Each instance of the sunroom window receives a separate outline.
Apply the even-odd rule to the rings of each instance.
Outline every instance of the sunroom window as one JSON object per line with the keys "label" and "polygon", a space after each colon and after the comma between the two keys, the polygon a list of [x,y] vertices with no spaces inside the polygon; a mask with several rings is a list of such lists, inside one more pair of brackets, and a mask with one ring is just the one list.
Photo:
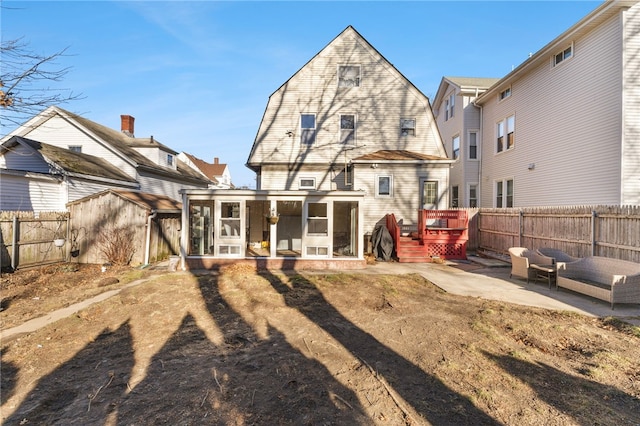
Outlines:
{"label": "sunroom window", "polygon": [[220,235],[221,237],[240,238],[240,202],[221,202]]}
{"label": "sunroom window", "polygon": [[308,235],[321,235],[325,236],[328,235],[327,203],[308,203]]}

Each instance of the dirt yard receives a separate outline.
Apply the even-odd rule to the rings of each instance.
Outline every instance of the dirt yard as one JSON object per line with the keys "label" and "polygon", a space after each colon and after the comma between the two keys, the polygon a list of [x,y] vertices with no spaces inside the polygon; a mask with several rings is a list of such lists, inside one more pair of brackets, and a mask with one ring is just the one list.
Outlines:
{"label": "dirt yard", "polygon": [[417,275],[310,274],[257,273],[252,268],[237,266],[206,274],[174,273],[119,269],[102,273],[99,266],[73,267],[66,266],[2,275],[2,329],[135,280],[145,280],[115,296],[32,333],[3,339],[1,371],[2,423],[6,425],[159,425],[372,425],[640,425],[640,329],[611,319],[598,319],[447,294]]}

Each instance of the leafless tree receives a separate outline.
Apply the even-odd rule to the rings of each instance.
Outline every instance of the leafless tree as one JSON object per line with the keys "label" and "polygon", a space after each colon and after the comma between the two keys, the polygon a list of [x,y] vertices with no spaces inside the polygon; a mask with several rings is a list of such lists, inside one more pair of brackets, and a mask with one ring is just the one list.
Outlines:
{"label": "leafless tree", "polygon": [[54,88],[56,83],[62,81],[69,71],[71,67],[58,67],[57,60],[67,55],[67,48],[50,55],[35,53],[21,37],[20,39],[2,41],[0,48],[0,61],[2,65],[0,77],[0,103],[1,123],[2,127],[13,124],[21,124],[25,119],[38,113],[49,106],[62,104],[82,98],[69,89]]}

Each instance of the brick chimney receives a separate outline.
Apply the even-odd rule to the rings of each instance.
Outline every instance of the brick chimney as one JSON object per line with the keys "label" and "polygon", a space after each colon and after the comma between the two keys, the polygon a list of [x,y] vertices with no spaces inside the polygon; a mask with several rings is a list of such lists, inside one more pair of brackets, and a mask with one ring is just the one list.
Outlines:
{"label": "brick chimney", "polygon": [[217,164],[215,165],[219,164],[219,159],[218,157],[214,157],[214,164]]}
{"label": "brick chimney", "polygon": [[127,115],[121,115],[121,131],[129,136],[134,137],[134,123],[135,119],[133,116]]}

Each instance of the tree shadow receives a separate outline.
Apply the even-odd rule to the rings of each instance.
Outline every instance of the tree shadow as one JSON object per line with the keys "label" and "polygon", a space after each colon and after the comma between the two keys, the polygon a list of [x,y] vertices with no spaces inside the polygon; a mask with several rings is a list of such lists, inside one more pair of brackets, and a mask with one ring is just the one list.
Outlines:
{"label": "tree shadow", "polygon": [[212,274],[198,277],[198,284],[208,311],[223,334],[223,344],[216,344],[210,341],[191,315],[186,316],[178,329],[152,359],[145,378],[136,386],[120,406],[118,424],[324,424],[330,419],[333,424],[370,424],[355,395],[332,377],[323,365],[306,357],[288,343],[285,336],[272,327],[268,327],[268,338],[260,339],[249,324],[225,301],[219,291],[217,277]]}
{"label": "tree shadow", "polygon": [[[640,399],[627,394],[614,387],[601,384],[581,377],[570,375],[544,363],[534,363],[509,356],[497,355],[484,351],[485,356],[497,364],[511,375],[518,378],[532,388],[542,400],[574,419],[577,424],[626,425],[640,425]],[[564,383],[562,389],[549,385],[549,383]]]}
{"label": "tree shadow", "polygon": [[286,285],[276,276],[268,272],[263,272],[265,276],[277,292],[281,294],[288,306],[297,310],[337,340],[354,356],[362,361],[380,377],[423,418],[415,421],[426,421],[435,425],[499,425],[500,423],[479,409],[466,397],[449,388],[437,378],[428,374],[406,359],[380,342],[373,336],[354,325],[326,300],[318,288],[302,277],[297,278],[293,289]]}
{"label": "tree shadow", "polygon": [[[13,394],[15,390],[15,386],[18,374],[18,368],[14,363],[2,360],[0,363],[0,404],[4,404]],[[0,360],[5,354],[7,349],[2,349],[0,355]]]}
{"label": "tree shadow", "polygon": [[[127,391],[127,385],[134,362],[132,339],[130,327],[128,321],[114,331],[105,330],[76,354],[73,358],[61,365],[51,373],[41,379],[13,414],[5,420],[4,425],[35,424],[105,424],[106,420],[115,413],[119,403]],[[5,389],[4,364],[3,362],[3,402]]]}

